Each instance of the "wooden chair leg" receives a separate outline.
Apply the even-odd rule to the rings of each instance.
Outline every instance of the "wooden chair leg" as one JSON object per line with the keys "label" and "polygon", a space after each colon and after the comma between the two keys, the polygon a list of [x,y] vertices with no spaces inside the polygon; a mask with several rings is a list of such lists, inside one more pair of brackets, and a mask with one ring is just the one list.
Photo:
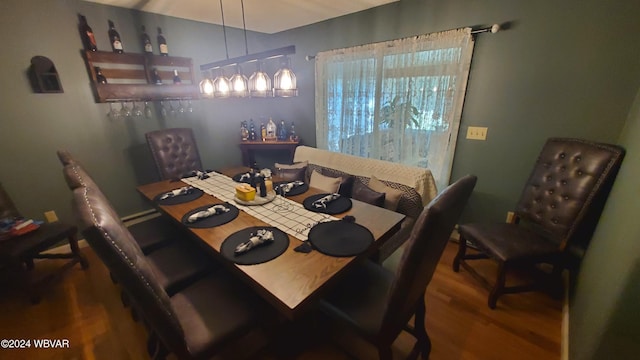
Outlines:
{"label": "wooden chair leg", "polygon": [[489,308],[494,309],[496,308],[497,301],[499,296],[503,294],[506,278],[506,267],[504,262],[499,262],[498,265],[497,276],[496,281],[490,293],[488,300],[488,304]]}
{"label": "wooden chair leg", "polygon": [[465,238],[461,235],[460,235],[458,251],[454,259],[453,264],[453,271],[455,272],[459,272],[460,264],[460,262],[465,259],[464,258],[466,254],[467,243]]}
{"label": "wooden chair leg", "polygon": [[71,250],[72,253],[77,260],[80,264],[82,269],[86,269],[89,267],[89,263],[80,250],[78,244],[78,242],[76,234],[73,234],[68,237],[68,239]]}
{"label": "wooden chair leg", "polygon": [[423,359],[427,359],[429,356],[431,348],[431,342],[426,330],[425,323],[426,316],[426,312],[424,298],[424,293],[416,306],[416,310],[414,318],[414,325],[415,333],[417,340],[417,344],[420,354]]}

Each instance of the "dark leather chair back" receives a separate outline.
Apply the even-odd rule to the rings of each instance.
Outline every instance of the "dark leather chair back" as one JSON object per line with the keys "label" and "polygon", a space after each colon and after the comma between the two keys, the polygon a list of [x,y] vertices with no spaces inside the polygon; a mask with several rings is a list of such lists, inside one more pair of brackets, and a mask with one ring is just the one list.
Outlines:
{"label": "dark leather chair back", "polygon": [[145,134],[147,142],[153,157],[161,180],[174,179],[178,179],[189,174],[195,170],[203,170],[199,153],[192,129],[188,128],[171,128],[150,132]]}
{"label": "dark leather chair back", "polygon": [[69,165],[72,164],[77,163],[76,159],[66,150],[58,150],[57,153],[59,160],[63,166]]}
{"label": "dark leather chair back", "polygon": [[382,327],[386,335],[393,339],[398,335],[415,311],[415,305],[424,293],[427,286],[431,279],[448,240],[476,184],[477,177],[473,175],[467,175],[448,187],[429,203],[423,210],[417,220],[407,243],[396,273],[395,279],[390,292]]}
{"label": "dark leather chair back", "polygon": [[0,219],[5,218],[18,218],[22,216],[16,207],[12,200],[8,194],[0,182]]}
{"label": "dark leather chair back", "polygon": [[81,228],[86,240],[111,272],[118,278],[120,284],[129,295],[150,325],[167,344],[171,349],[186,349],[183,330],[176,317],[168,295],[159,283],[154,272],[149,266],[144,255],[125,226],[118,219],[113,217],[110,204],[106,203],[100,193],[89,187],[81,187],[73,190],[73,209],[81,223]]}
{"label": "dark leather chair back", "polygon": [[518,219],[531,224],[549,235],[549,239],[556,242],[562,251],[573,237],[588,238],[593,231],[624,156],[624,149],[615,145],[596,143],[578,139],[550,138],[542,149],[515,209]]}
{"label": "dark leather chair back", "polygon": [[76,189],[80,187],[91,187],[96,190],[100,190],[99,188],[93,179],[86,171],[83,167],[76,163],[72,163],[63,167],[63,174],[66,182],[70,190]]}

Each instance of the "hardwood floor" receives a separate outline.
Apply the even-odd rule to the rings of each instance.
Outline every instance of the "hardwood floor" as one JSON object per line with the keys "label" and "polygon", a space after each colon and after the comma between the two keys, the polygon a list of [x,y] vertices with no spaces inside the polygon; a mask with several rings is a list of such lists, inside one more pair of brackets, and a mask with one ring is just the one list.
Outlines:
{"label": "hardwood floor", "polygon": [[[31,305],[21,292],[5,291],[0,294],[0,339],[31,339],[31,349],[0,349],[0,359],[146,359],[146,333],[142,325],[133,321],[128,310],[120,302],[118,287],[110,281],[108,272],[90,248],[86,246],[83,250],[90,262],[90,268],[84,272],[78,265],[70,271],[45,294],[40,304]],[[523,360],[560,359],[562,304],[544,294],[534,293],[507,295],[499,299],[497,310],[487,308],[487,291],[480,287],[466,272],[454,273],[450,268],[457,245],[451,242],[447,247],[426,294],[427,314],[426,327],[432,341],[431,360],[466,359],[518,359]],[[310,341],[289,357],[300,360],[371,358],[376,353],[364,342],[340,329],[334,329],[317,331],[310,330]],[[35,349],[33,339],[69,339],[69,349]],[[394,356],[404,359],[413,345],[413,338],[403,332],[394,345]],[[36,271],[46,273],[54,261],[36,263]],[[254,357],[277,360],[278,356],[267,350]],[[491,273],[495,267],[487,261],[482,267],[483,272]],[[234,350],[228,350],[223,358],[234,358]]]}

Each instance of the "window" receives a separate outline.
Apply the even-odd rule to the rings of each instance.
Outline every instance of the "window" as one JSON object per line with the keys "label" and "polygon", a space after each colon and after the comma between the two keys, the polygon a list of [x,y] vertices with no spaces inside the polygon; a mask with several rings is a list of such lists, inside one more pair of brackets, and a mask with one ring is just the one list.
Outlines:
{"label": "window", "polygon": [[473,39],[468,28],[318,53],[316,60],[316,107],[317,141],[318,147],[338,152],[429,168],[441,189],[448,184],[473,48]]}

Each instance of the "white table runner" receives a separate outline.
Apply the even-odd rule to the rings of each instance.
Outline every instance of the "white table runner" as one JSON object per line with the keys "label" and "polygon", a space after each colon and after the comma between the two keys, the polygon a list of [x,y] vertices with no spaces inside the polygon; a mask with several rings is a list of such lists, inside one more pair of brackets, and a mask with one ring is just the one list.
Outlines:
{"label": "white table runner", "polygon": [[206,193],[214,196],[219,199],[233,204],[241,210],[252,216],[273,226],[278,228],[286,233],[303,241],[307,240],[308,233],[312,226],[320,222],[339,220],[339,219],[326,214],[313,212],[305,209],[303,205],[291,200],[278,195],[273,201],[263,205],[243,205],[234,201],[236,192],[235,188],[238,184],[229,177],[215,172],[211,172],[208,179],[200,180],[194,177],[182,179],[183,182],[200,189]]}

